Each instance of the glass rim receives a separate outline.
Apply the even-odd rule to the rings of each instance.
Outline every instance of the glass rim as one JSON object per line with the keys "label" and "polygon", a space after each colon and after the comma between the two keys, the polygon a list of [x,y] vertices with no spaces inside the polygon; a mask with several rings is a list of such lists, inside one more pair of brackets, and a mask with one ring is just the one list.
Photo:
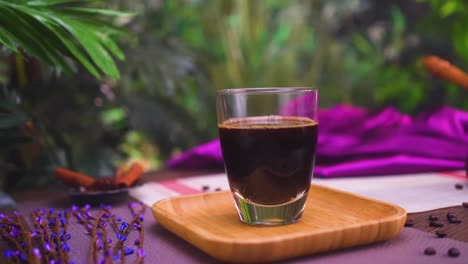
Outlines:
{"label": "glass rim", "polygon": [[318,89],[317,88],[307,87],[259,87],[257,88],[238,88],[222,89],[215,92],[219,95],[244,94],[261,94],[280,93],[278,94],[287,93],[299,93],[297,92],[306,93],[318,93]]}

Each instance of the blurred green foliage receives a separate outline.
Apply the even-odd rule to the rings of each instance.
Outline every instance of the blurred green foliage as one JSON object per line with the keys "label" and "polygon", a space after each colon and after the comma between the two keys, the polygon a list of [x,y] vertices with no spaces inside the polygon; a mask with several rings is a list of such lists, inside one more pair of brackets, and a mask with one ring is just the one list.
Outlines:
{"label": "blurred green foliage", "polygon": [[[2,115],[18,115],[31,121],[30,133],[38,148],[37,155],[24,155],[32,151],[9,152],[9,158],[1,170],[13,175],[23,175],[23,180],[14,181],[16,188],[51,183],[51,170],[58,164],[78,169],[95,176],[104,176],[112,172],[118,162],[128,159],[143,159],[154,168],[160,167],[167,158],[217,136],[214,101],[215,91],[222,88],[281,86],[312,86],[320,89],[322,108],[341,103],[360,105],[372,110],[393,106],[406,113],[415,114],[443,105],[448,105],[468,109],[467,93],[455,85],[432,78],[420,64],[421,57],[431,54],[439,56],[468,71],[468,2],[463,0],[374,1],[366,0],[288,0],[267,0],[263,1],[241,0],[114,0],[97,3],[95,7],[132,12],[139,15],[131,17],[120,17],[114,22],[130,33],[120,39],[119,43],[127,60],[118,64],[120,79],[96,79],[78,66],[73,76],[55,76],[44,66],[31,65],[33,61],[26,61],[24,75],[29,76],[39,67],[41,75],[21,87],[17,81],[20,74],[16,63],[8,59],[3,61],[5,70],[0,70],[5,90],[12,91],[14,102],[28,113],[17,113],[5,110]],[[37,175],[32,182],[29,175]]]}
{"label": "blurred green foliage", "polygon": [[162,8],[164,17],[172,18],[169,24],[159,24],[163,30],[157,35],[163,38],[169,36],[176,37],[197,52],[215,89],[238,87],[284,86],[314,86],[320,89],[322,106],[329,106],[340,102],[360,105],[373,109],[389,106],[394,106],[405,112],[413,114],[428,108],[443,104],[451,104],[458,107],[467,107],[465,93],[450,84],[442,83],[429,77],[419,64],[420,59],[427,54],[438,54],[466,70],[468,61],[465,57],[468,52],[467,35],[467,14],[465,1],[432,1],[428,6],[424,0],[420,3],[395,1],[364,1],[360,0],[342,1],[274,1],[250,1],[246,0],[232,1],[193,1],[175,0],[165,2]]}

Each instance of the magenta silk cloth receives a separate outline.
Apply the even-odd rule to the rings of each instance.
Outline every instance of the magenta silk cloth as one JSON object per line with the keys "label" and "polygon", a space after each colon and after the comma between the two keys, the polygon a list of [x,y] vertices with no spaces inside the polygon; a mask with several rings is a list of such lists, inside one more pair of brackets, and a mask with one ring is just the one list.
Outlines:
{"label": "magenta silk cloth", "polygon": [[[321,110],[319,114],[319,132],[316,164],[313,175],[320,177],[335,177],[398,174],[460,169],[464,169],[468,151],[468,112],[448,107],[444,107],[431,112],[419,115],[413,118],[400,112],[393,108],[387,108],[376,113],[372,113],[362,108],[346,105],[340,105],[332,108]],[[171,168],[202,169],[223,167],[223,163],[219,140],[214,140],[196,147],[168,161],[166,165]]]}

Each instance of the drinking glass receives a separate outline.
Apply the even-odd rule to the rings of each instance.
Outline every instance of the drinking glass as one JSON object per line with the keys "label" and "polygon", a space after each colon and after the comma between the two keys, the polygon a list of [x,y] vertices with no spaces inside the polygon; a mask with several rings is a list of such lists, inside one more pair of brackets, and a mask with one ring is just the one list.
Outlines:
{"label": "drinking glass", "polygon": [[240,219],[244,223],[262,225],[281,225],[293,223],[301,219],[307,199],[314,167],[318,128],[318,90],[310,88],[244,88],[240,89],[227,89],[218,91],[216,101],[219,135],[224,163],[230,187]]}

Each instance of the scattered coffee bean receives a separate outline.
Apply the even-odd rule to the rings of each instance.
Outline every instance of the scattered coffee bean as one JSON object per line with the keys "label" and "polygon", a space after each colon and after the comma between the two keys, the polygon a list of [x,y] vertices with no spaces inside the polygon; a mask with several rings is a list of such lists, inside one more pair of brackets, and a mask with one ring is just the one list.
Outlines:
{"label": "scattered coffee bean", "polygon": [[436,231],[436,233],[435,233],[437,237],[442,238],[446,237],[448,235],[445,233],[440,231]]}
{"label": "scattered coffee bean", "polygon": [[460,255],[460,251],[456,248],[450,248],[448,251],[448,255],[451,257],[458,257]]}
{"label": "scattered coffee bean", "polygon": [[439,217],[435,215],[430,215],[428,219],[432,221],[440,220],[439,219]]}
{"label": "scattered coffee bean", "polygon": [[216,188],[215,191],[221,191],[221,188]]}
{"label": "scattered coffee bean", "polygon": [[455,183],[455,188],[459,190],[463,189],[464,185],[463,187],[463,184],[457,183],[456,185]]}
{"label": "scattered coffee bean", "polygon": [[203,185],[202,188],[203,191],[207,191],[211,188],[207,185]]}
{"label": "scattered coffee bean", "polygon": [[464,208],[468,208],[468,202],[463,202],[462,205]]}
{"label": "scattered coffee bean", "polygon": [[458,224],[462,222],[461,220],[455,217],[451,218],[448,219],[449,223],[453,223]]}
{"label": "scattered coffee bean", "polygon": [[425,255],[434,255],[436,254],[436,250],[434,248],[430,247],[429,247],[425,249],[424,252]]}
{"label": "scattered coffee bean", "polygon": [[441,222],[437,221],[430,221],[429,225],[432,227],[442,227],[445,225]]}
{"label": "scattered coffee bean", "polygon": [[451,218],[456,218],[456,215],[452,212],[448,212],[446,216],[449,221]]}
{"label": "scattered coffee bean", "polygon": [[415,224],[410,220],[406,221],[408,222],[405,222],[404,226],[407,227],[411,227]]}

